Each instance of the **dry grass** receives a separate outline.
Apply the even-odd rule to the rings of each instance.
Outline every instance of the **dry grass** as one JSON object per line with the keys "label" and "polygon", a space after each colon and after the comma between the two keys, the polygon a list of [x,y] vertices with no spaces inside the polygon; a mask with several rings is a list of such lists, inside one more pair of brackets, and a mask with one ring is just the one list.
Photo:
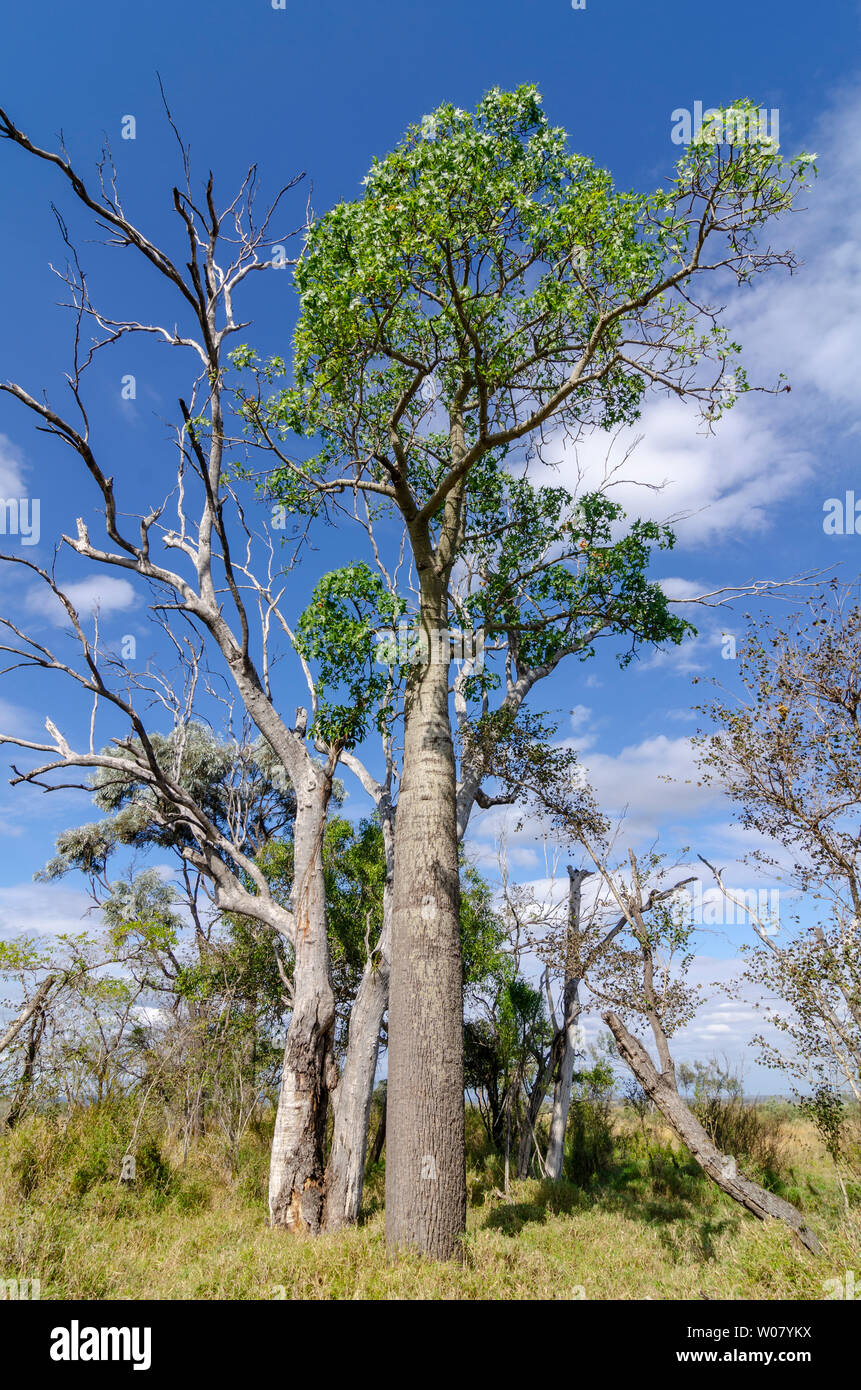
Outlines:
{"label": "dry grass", "polygon": [[40,1278],[42,1299],[448,1299],[822,1299],[824,1281],[861,1267],[861,1211],[842,1218],[837,1187],[811,1126],[796,1120],[786,1128],[791,1198],[801,1203],[825,1242],[825,1256],[814,1260],[781,1225],[762,1226],[721,1195],[655,1123],[640,1135],[635,1120],[620,1115],[618,1160],[613,1170],[587,1188],[526,1182],[514,1184],[509,1204],[493,1194],[501,1179],[497,1164],[473,1134],[468,1229],[462,1265],[437,1265],[413,1257],[387,1263],[381,1210],[383,1175],[379,1168],[368,1179],[366,1219],[361,1227],[337,1236],[300,1240],[265,1226],[262,1197],[267,1135],[251,1136],[238,1173],[228,1176],[215,1142],[200,1145],[183,1169],[163,1158],[133,1193],[100,1173],[106,1153],[112,1165],[111,1124],[58,1133],[56,1123],[38,1117],[0,1143],[0,1204],[5,1212],[0,1238],[0,1278]]}

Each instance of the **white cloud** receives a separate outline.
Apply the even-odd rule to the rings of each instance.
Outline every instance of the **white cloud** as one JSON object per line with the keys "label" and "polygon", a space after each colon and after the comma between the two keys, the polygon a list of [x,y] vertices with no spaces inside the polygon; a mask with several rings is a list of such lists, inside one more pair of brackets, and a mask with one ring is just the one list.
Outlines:
{"label": "white cloud", "polygon": [[23,455],[16,445],[4,435],[0,433],[0,497],[6,498],[26,496],[26,486],[23,479],[24,468]]}
{"label": "white cloud", "polygon": [[[577,707],[575,718],[578,731],[559,745],[576,749],[601,811],[614,822],[625,813],[620,840],[636,849],[653,842],[662,829],[670,834],[667,850],[677,848],[680,836],[688,844],[692,833],[701,834],[700,828],[691,826],[722,803],[721,789],[702,784],[690,738],[659,734],[622,748],[616,755],[600,752],[594,748],[594,726],[581,729],[588,713]],[[514,850],[542,842],[542,819],[536,815],[524,815],[522,808],[500,807],[475,816],[471,823],[470,843],[480,862],[487,867],[496,863],[495,841],[504,833],[510,859]]]}
{"label": "white cloud", "polygon": [[32,731],[35,722],[32,710],[0,698],[0,733],[15,736],[25,736]]}
{"label": "white cloud", "polygon": [[60,884],[23,883],[0,887],[0,934],[8,937],[23,933],[36,936],[95,931],[100,925],[98,914],[86,915],[92,904],[86,893]]}
{"label": "white cloud", "polygon": [[861,89],[846,89],[823,115],[810,140],[818,155],[819,176],[800,202],[805,211],[796,212],[781,226],[782,239],[796,249],[802,262],[798,274],[769,276],[754,282],[749,292],[730,302],[732,329],[755,356],[786,373],[793,387],[792,404],[821,411],[821,404],[810,401],[812,392],[823,396],[831,407],[827,426],[833,431],[836,412],[845,420],[858,421],[858,361],[861,354],[861,150],[856,136],[861,116]]}
{"label": "white cloud", "polygon": [[645,407],[636,427],[618,432],[612,440],[597,431],[573,448],[560,447],[557,469],[543,469],[537,481],[560,481],[574,492],[600,488],[611,470],[610,494],[633,517],[672,522],[680,547],[762,532],[773,524],[775,503],[794,494],[813,473],[813,455],[785,439],[765,421],[761,397],[754,397],[754,404],[742,399],[719,423],[713,435],[704,434],[695,409],[678,400],[652,399]]}
{"label": "white cloud", "polygon": [[[94,609],[98,609],[103,617],[133,608],[138,601],[134,588],[127,580],[107,575],[95,575],[83,580],[60,586],[82,618],[87,617]],[[69,621],[65,610],[51,591],[45,585],[29,589],[27,596],[27,608],[47,618],[54,624],[61,626]]]}
{"label": "white cloud", "polygon": [[769,240],[777,248],[794,247],[801,265],[791,277],[780,268],[724,295],[727,326],[741,345],[751,384],[775,385],[779,371],[786,374],[793,390],[772,399],[757,393],[742,397],[710,435],[704,434],[695,409],[674,398],[650,397],[636,426],[613,437],[597,431],[573,449],[559,445],[558,470],[546,473],[578,491],[601,485],[611,467],[626,481],[613,485],[612,494],[630,514],[663,521],[682,516],[675,526],[680,548],[764,533],[774,524],[779,504],[798,494],[822,469],[822,456],[812,440],[826,432],[829,440],[860,431],[857,361],[861,358],[861,147],[856,137],[861,115],[861,90],[857,85],[840,93],[805,143],[818,153],[819,176],[799,199],[797,209],[774,230]]}
{"label": "white cloud", "polygon": [[720,793],[715,789],[700,784],[690,738],[672,738],[660,734],[623,748],[616,756],[589,751],[584,759],[590,784],[594,787],[598,803],[608,816],[618,816],[627,806],[626,836],[633,841],[654,837],[662,822],[677,824],[703,814],[718,802]]}
{"label": "white cloud", "polygon": [[692,600],[708,591],[708,586],[696,581],[680,577],[668,577],[657,581],[668,598],[679,601]]}

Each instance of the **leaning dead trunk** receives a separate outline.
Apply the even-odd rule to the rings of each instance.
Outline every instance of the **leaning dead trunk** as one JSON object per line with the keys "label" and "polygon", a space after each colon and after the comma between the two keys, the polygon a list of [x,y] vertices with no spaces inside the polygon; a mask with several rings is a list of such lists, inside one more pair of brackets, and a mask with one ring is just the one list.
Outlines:
{"label": "leaning dead trunk", "polygon": [[[455,767],[448,709],[448,648],[435,650],[434,637],[447,626],[442,588],[423,607],[431,660],[425,665],[413,666],[407,691],[403,775],[395,825],[395,868],[390,992],[386,1190],[386,1234],[390,1252],[408,1246],[439,1260],[458,1254],[466,1216],[463,1068],[463,1021]],[[426,589],[433,583],[424,575]]]}
{"label": "leaning dead trunk", "polygon": [[659,1073],[644,1047],[627,1029],[615,1013],[607,1012],[602,1016],[615,1037],[621,1056],[629,1066],[640,1084],[657,1106],[677,1136],[687,1147],[708,1175],[721,1189],[761,1220],[774,1217],[782,1221],[797,1233],[803,1244],[814,1254],[821,1253],[821,1245],[816,1235],[806,1224],[801,1214],[794,1206],[750,1180],[738,1171],[735,1158],[720,1153],[702,1126],[679,1095],[675,1086]]}
{"label": "leaning dead trunk", "polygon": [[269,1176],[269,1223],[299,1233],[317,1234],[321,1228],[324,1190],[324,1150],[329,1088],[332,1082],[335,1005],[329,966],[322,853],[323,828],[331,786],[314,771],[298,794],[294,838],[294,885],[295,953],[292,1014],[286,1041]]}
{"label": "leaning dead trunk", "polygon": [[45,1009],[37,1010],[32,1016],[25,1050],[24,1065],[5,1121],[7,1128],[11,1129],[15,1127],[23,1115],[32,1089],[38,1052],[46,1023]]}
{"label": "leaning dead trunk", "polygon": [[569,891],[567,943],[564,987],[561,1056],[554,1092],[546,1164],[547,1178],[556,1182],[563,1177],[564,1144],[571,1099],[576,1054],[580,1046],[578,1023],[581,1009],[577,971],[579,956],[578,942],[579,938],[582,881],[592,871],[572,869],[569,865]]}

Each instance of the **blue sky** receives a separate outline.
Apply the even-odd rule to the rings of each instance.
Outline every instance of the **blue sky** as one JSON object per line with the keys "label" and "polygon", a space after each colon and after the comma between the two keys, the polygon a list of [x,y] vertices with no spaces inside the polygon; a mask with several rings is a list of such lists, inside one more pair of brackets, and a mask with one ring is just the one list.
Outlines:
{"label": "blue sky", "polygon": [[[747,97],[779,113],[781,147],[818,152],[821,177],[796,218],[776,235],[797,247],[805,265],[791,281],[781,272],[726,302],[753,377],[789,376],[793,394],[744,400],[707,440],[686,408],[658,399],[645,408],[628,474],[666,487],[645,503],[642,489],[619,490],[631,510],[663,517],[686,511],[677,549],[656,571],[675,595],[823,566],[850,580],[861,570],[861,537],[825,535],[822,504],[856,486],[859,420],[861,88],[857,4],[721,4],[589,0],[582,11],[561,0],[346,6],[343,2],[273,8],[269,0],[129,6],[98,0],[76,8],[49,1],[4,15],[0,103],[40,144],[53,145],[60,130],[80,167],[91,169],[105,135],[111,141],[127,211],[155,237],[177,247],[169,191],[180,174],[176,145],[161,110],[157,71],[199,176],[212,166],[223,196],[256,161],[266,195],[303,170],[316,211],[356,195],[373,154],[383,154],[409,125],[444,100],[470,109],[489,86],[537,82],[551,121],[566,126],[573,146],[611,169],[619,186],[652,187],[668,175],[681,150],[671,142],[672,111]],[[537,699],[578,746],[608,810],[629,806],[630,836],[642,845],[659,832],[670,853],[687,844],[722,862],[735,885],[757,887],[738,861],[745,847],[721,799],[691,784],[692,675],[733,678],[721,654],[721,632],[740,630],[737,615],[711,613],[699,617],[700,636],[681,651],[649,657],[620,677],[610,658],[564,670]],[[50,200],[70,210],[56,179],[8,145],[0,145],[4,211],[0,224],[3,322],[0,375],[60,397],[72,324],[55,306],[61,288],[48,267],[64,258]],[[0,787],[0,929],[70,929],[86,904],[79,885],[34,886],[31,874],[49,857],[56,830],[90,815],[83,796],[7,788]],[[184,375],[168,353],[137,346],[95,373],[94,418],[134,506],[169,465],[160,418],[169,415]],[[27,556],[44,564],[60,534],[96,504],[73,461],[5,398],[0,403],[0,495],[41,498],[41,542]],[[712,1003],[679,1042],[679,1055],[744,1054],[754,1015],[746,1004]],[[57,681],[15,675],[0,684],[0,721],[8,732],[33,731],[69,699]],[[126,254],[80,246],[102,300],[135,308],[160,292]],[[294,309],[289,271],[253,293],[254,342],[263,351],[288,352]],[[140,602],[128,588],[101,579],[78,597],[99,597],[107,631],[142,632]],[[547,892],[543,848],[531,826],[508,835],[513,870]],[[0,573],[0,601],[46,633],[57,630],[19,573]],[[702,982],[730,975],[743,927],[703,939]],[[504,814],[491,813],[474,821],[473,851],[490,867]],[[324,535],[297,587],[344,558],[343,540]],[[619,457],[632,439],[587,441],[578,466],[596,470],[611,446]],[[91,582],[79,563],[66,556],[57,569],[63,581]],[[122,402],[118,381],[125,370],[138,377],[138,401]],[[299,190],[286,205],[285,228],[299,223],[307,193]],[[744,1071],[752,1089],[774,1087],[747,1054]],[[134,116],[136,139],[121,139],[122,121]],[[560,458],[561,475],[573,477],[574,458]],[[365,804],[354,791],[347,807],[357,813]]]}

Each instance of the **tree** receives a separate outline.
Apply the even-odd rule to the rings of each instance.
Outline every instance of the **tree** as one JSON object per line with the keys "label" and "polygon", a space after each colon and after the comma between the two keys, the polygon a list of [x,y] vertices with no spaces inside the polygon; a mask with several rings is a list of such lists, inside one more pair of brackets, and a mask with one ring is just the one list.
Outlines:
{"label": "tree", "polygon": [[[148,783],[97,767],[91,778],[93,800],[104,818],[60,833],[56,855],[37,877],[48,882],[76,870],[84,873],[117,955],[134,950],[129,969],[158,1019],[144,1030],[148,1077],[159,1100],[180,1110],[184,1150],[213,1114],[229,1141],[231,1157],[267,1086],[274,1048],[273,1029],[288,1008],[293,972],[292,950],[276,932],[250,918],[221,916],[205,874],[190,864],[185,852],[193,846],[187,824],[159,820],[158,799]],[[194,722],[166,737],[154,734],[150,737],[161,763],[173,763],[179,784],[192,795],[225,837],[233,835],[237,846],[262,869],[273,893],[288,903],[293,856],[287,873],[276,849],[292,831],[296,798],[269,746],[259,739],[250,744],[234,739],[219,740],[207,726]],[[167,849],[176,864],[175,877],[167,883],[155,869],[136,871],[133,859],[126,877],[116,878],[115,858],[123,849],[135,854]],[[281,892],[276,877],[288,880]]]}
{"label": "tree", "polygon": [[[49,718],[49,743],[4,736],[1,741],[43,754],[41,766],[17,772],[15,782],[39,781],[68,769],[102,767],[148,784],[155,792],[155,812],[163,824],[184,824],[190,836],[185,856],[213,883],[219,909],[253,916],[281,934],[295,952],[293,1008],[286,1040],[270,1172],[269,1207],[271,1223],[296,1231],[318,1232],[323,1210],[324,1145],[329,1086],[333,1083],[335,1006],[330,976],[322,853],[323,829],[339,753],[336,746],[318,758],[307,740],[307,711],[301,706],[290,723],[272,686],[273,633],[292,634],[280,605],[286,584],[273,574],[271,535],[249,528],[232,484],[231,398],[225,384],[228,348],[240,326],[235,306],[247,277],[287,264],[284,236],[272,236],[271,218],[296,179],[281,190],[261,220],[255,210],[256,169],[252,165],[234,199],[218,209],[211,172],[200,195],[192,186],[188,151],[178,136],[185,180],[171,192],[183,260],[157,245],[126,216],[117,191],[116,172],[106,153],[93,184],[80,175],[64,149],[56,153],[36,145],[5,111],[0,111],[0,137],[55,172],[76,210],[107,233],[107,245],[130,251],[173,299],[169,325],[149,322],[150,297],[139,318],[116,318],[94,304],[65,219],[58,221],[71,261],[63,274],[75,323],[67,384],[73,401],[69,415],[15,381],[0,387],[32,413],[39,427],[69,448],[96,489],[101,537],[82,518],[61,543],[70,554],[138,581],[154,615],[172,614],[168,636],[191,671],[186,691],[164,690],[156,677],[137,671],[100,641],[97,619],[89,637],[72,602],[48,572],[17,555],[3,556],[43,581],[64,609],[79,646],[78,669],[4,619],[9,663],[62,674],[93,703],[93,722],[107,713],[124,725],[113,754],[99,752],[93,733],[88,748],[76,749]],[[194,704],[201,640],[208,646],[295,791],[294,886],[289,908],[274,900],[262,870],[213,821],[158,757],[133,697],[146,688],[148,701],[167,702],[172,726],[188,723],[185,697]],[[87,373],[98,354],[137,334],[178,349],[192,364],[178,407],[168,480],[156,469],[146,485],[157,490],[135,526],[123,498],[132,479],[114,477],[112,448],[91,425],[92,405],[87,409]],[[166,498],[174,493],[175,526],[165,521]]]}
{"label": "tree", "polygon": [[[723,694],[699,709],[718,729],[699,736],[701,766],[707,779],[723,787],[736,807],[740,825],[774,844],[749,856],[750,862],[802,897],[806,907],[792,915],[782,910],[779,924],[750,913],[758,942],[748,954],[746,977],[788,1007],[769,1010],[769,1021],[782,1036],[777,1043],[761,1035],[757,1040],[764,1065],[784,1071],[803,1089],[842,1092],[861,1102],[861,776],[861,610],[852,589],[835,585],[786,622],[751,621],[738,657],[739,695]],[[738,901],[724,885],[721,871],[708,864],[726,897]]]}
{"label": "tree", "polygon": [[[814,1254],[822,1250],[818,1239],[795,1206],[759,1185],[739,1170],[736,1156],[721,1153],[706,1129],[680,1095],[670,1041],[672,1034],[696,1013],[698,991],[685,978],[692,958],[690,947],[693,927],[676,896],[691,878],[664,885],[666,870],[655,852],[640,863],[629,851],[629,872],[627,884],[595,857],[596,867],[624,917],[626,928],[613,953],[601,960],[590,981],[591,989],[611,1006],[601,1015],[614,1036],[618,1051],[638,1082],[709,1177],[731,1197],[763,1222],[772,1216],[784,1222]],[[624,1016],[650,1029],[658,1059],[657,1066],[638,1037],[625,1025]],[[647,892],[647,880],[655,880]]]}
{"label": "tree", "polygon": [[[787,166],[773,146],[742,142],[723,149],[701,139],[687,150],[670,189],[644,196],[616,193],[606,172],[566,150],[566,135],[545,119],[534,87],[488,93],[473,115],[444,105],[370,170],[363,199],[335,208],[312,227],[296,273],[302,312],[296,335],[297,385],[263,404],[260,391],[245,394],[248,423],[280,459],[270,484],[286,504],[320,510],[341,493],[361,494],[403,519],[419,589],[419,624],[430,660],[412,665],[407,688],[403,775],[395,830],[386,1199],[387,1242],[447,1259],[458,1250],[465,1219],[465,1194],[455,765],[449,721],[450,587],[475,519],[487,552],[504,555],[504,535],[483,524],[517,489],[517,450],[540,451],[554,433],[575,440],[591,429],[632,421],[649,387],[699,401],[710,423],[728,400],[723,373],[737,355],[714,310],[693,299],[690,283],[705,273],[745,280],[775,264],[793,265],[791,254],[758,248],[757,233],[771,218],[788,210],[807,167],[803,159]],[[583,498],[580,526],[567,514],[563,560],[547,557],[529,585],[541,611],[527,617],[504,569],[492,577],[483,610],[490,629],[521,633],[552,660],[572,649],[586,655],[600,632],[629,632],[633,641],[681,640],[652,589],[628,585],[625,557],[608,539],[591,539],[615,519],[610,503]],[[282,445],[293,430],[319,437],[319,453],[296,463]],[[565,632],[573,613],[581,620],[573,649]],[[658,531],[641,530],[634,543],[659,539]]]}

